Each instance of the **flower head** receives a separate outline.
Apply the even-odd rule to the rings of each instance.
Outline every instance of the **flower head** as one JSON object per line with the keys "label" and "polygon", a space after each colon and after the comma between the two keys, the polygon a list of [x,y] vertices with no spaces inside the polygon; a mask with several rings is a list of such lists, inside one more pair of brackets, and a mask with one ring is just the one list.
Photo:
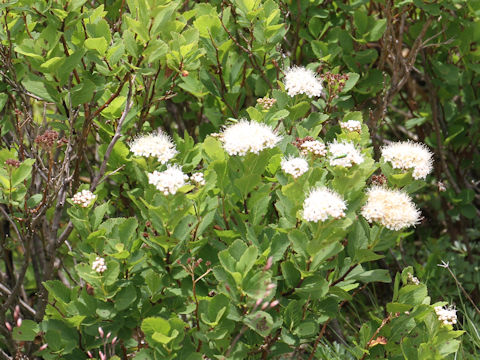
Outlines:
{"label": "flower head", "polygon": [[362,125],[360,121],[354,120],[347,120],[349,121],[341,122],[340,123],[340,127],[345,130],[349,132],[355,132],[353,131],[359,132],[361,131]]}
{"label": "flower head", "polygon": [[359,150],[355,148],[354,144],[351,142],[339,142],[335,141],[329,144],[328,150],[330,154],[330,159],[329,161],[331,166],[337,166],[350,167],[355,164],[359,164],[364,161],[363,157]]}
{"label": "flower head", "polygon": [[296,179],[297,178],[303,174],[308,171],[308,164],[306,160],[304,158],[300,157],[286,157],[288,158],[284,158],[281,162],[281,167],[284,172],[291,175]]}
{"label": "flower head", "polygon": [[391,230],[398,231],[404,228],[409,227],[418,223],[420,219],[420,212],[407,194],[403,191],[390,189],[378,186],[374,186],[368,190],[368,197],[367,202],[363,207],[361,212],[364,218],[370,223],[377,222]]}
{"label": "flower head", "polygon": [[434,308],[438,318],[444,325],[452,325],[457,323],[457,320],[456,309],[451,306],[447,307],[437,306]]}
{"label": "flower head", "polygon": [[249,121],[242,119],[237,123],[226,127],[220,137],[224,148],[229,155],[236,155],[243,156],[249,153],[253,153],[257,154],[261,151],[267,148],[273,148],[281,139],[281,137],[277,135],[273,129],[266,125],[253,121]]}
{"label": "flower head", "polygon": [[312,71],[303,67],[294,66],[288,69],[285,74],[285,87],[287,91],[288,95],[292,97],[299,94],[304,94],[311,98],[312,97],[320,97],[323,87],[321,82]]}
{"label": "flower head", "polygon": [[199,186],[204,186],[206,182],[205,181],[203,173],[199,172],[198,172],[196,173],[195,173],[190,176],[190,180],[192,181]]}
{"label": "flower head", "polygon": [[403,142],[397,142],[386,146],[381,149],[382,155],[386,162],[390,162],[394,169],[408,170],[413,169],[412,175],[414,179],[425,179],[432,169],[432,154],[424,144],[420,143],[415,143],[408,141]]}
{"label": "flower head", "polygon": [[317,140],[310,140],[303,142],[300,146],[302,155],[307,156],[309,153],[319,157],[321,156],[325,156],[327,152],[326,146],[321,142]]}
{"label": "flower head", "polygon": [[154,185],[158,190],[164,193],[164,195],[175,194],[177,190],[186,185],[186,181],[188,180],[188,176],[182,172],[181,168],[176,165],[169,165],[166,170],[161,172],[156,171],[147,174],[148,178],[150,184]]}
{"label": "flower head", "polygon": [[105,259],[97,256],[95,261],[92,264],[92,269],[98,273],[103,273],[107,269],[105,261]]}
{"label": "flower head", "polygon": [[96,196],[91,191],[87,190],[83,190],[81,191],[76,193],[72,198],[72,202],[83,207],[87,207],[95,200]]}
{"label": "flower head", "polygon": [[131,153],[132,152],[137,156],[156,157],[161,164],[165,164],[177,154],[175,147],[169,136],[159,129],[158,131],[145,135],[136,138],[129,144]]}
{"label": "flower head", "polygon": [[329,217],[337,219],[345,216],[346,204],[339,194],[325,187],[320,187],[311,191],[303,205],[303,218],[307,221],[317,222],[320,221],[324,222]]}

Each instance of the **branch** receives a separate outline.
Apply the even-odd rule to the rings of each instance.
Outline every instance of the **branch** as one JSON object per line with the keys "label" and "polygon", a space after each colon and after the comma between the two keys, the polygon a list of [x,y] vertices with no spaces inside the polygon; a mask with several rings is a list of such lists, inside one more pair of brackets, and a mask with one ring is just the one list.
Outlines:
{"label": "branch", "polygon": [[125,120],[133,104],[133,100],[132,99],[135,76],[130,79],[129,85],[129,89],[126,102],[125,108],[119,121],[117,127],[116,131],[105,153],[103,161],[101,165],[98,173],[92,182],[90,189],[93,192],[99,183],[101,178],[104,174],[107,166],[108,161],[115,145],[121,136],[121,131]]}

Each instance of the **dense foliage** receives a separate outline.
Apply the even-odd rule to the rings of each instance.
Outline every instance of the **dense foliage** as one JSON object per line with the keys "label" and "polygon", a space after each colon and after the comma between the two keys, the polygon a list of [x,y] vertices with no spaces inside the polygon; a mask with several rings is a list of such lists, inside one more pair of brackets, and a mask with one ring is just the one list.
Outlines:
{"label": "dense foliage", "polygon": [[0,6],[0,131],[1,135],[0,164],[0,358],[87,359],[410,359],[477,359],[480,350],[479,303],[479,157],[480,1],[443,0],[437,1],[234,0],[202,2],[158,0],[57,1],[5,0]]}

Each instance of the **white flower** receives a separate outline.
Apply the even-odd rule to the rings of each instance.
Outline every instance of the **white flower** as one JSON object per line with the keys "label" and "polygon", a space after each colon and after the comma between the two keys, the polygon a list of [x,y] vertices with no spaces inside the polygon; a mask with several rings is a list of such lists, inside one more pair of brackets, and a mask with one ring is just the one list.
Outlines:
{"label": "white flower", "polygon": [[447,307],[437,306],[434,308],[438,318],[444,325],[452,325],[457,323],[457,319],[456,310],[451,306]]}
{"label": "white flower", "polygon": [[345,216],[346,204],[339,194],[325,187],[320,187],[311,191],[309,195],[305,200],[303,206],[303,218],[307,221],[317,222],[320,221],[325,221],[329,217],[337,219],[341,218]]}
{"label": "white flower", "polygon": [[159,129],[158,131],[145,135],[136,138],[129,144],[131,153],[132,152],[137,156],[156,157],[161,164],[165,164],[177,154],[175,147],[169,136]]}
{"label": "white flower", "polygon": [[329,161],[331,166],[337,166],[350,167],[355,164],[361,164],[364,160],[362,155],[358,149],[356,149],[353,143],[344,141],[339,143],[335,139],[334,142],[329,144],[330,159]]}
{"label": "white flower", "polygon": [[361,213],[368,222],[377,222],[391,230],[397,231],[416,224],[420,221],[420,212],[407,194],[403,191],[390,189],[378,186],[374,186],[368,190],[368,197],[367,202],[363,207]]}
{"label": "white flower", "polygon": [[96,196],[91,191],[87,190],[82,190],[74,195],[72,198],[72,202],[83,207],[88,207],[91,203],[91,202],[95,200]]}
{"label": "white flower", "polygon": [[100,274],[107,270],[107,269],[104,258],[99,257],[97,256],[95,261],[92,264],[92,269],[98,273],[100,273]]}
{"label": "white flower", "polygon": [[316,140],[310,140],[303,142],[300,146],[301,150],[301,154],[305,156],[309,154],[310,153],[316,156],[325,156],[327,152],[326,146],[323,143]]}
{"label": "white flower", "polygon": [[289,158],[284,158],[281,162],[281,167],[284,172],[291,175],[296,179],[297,178],[303,174],[308,171],[308,165],[307,161],[303,158],[299,157],[287,157]]}
{"label": "white flower", "polygon": [[288,69],[285,74],[285,88],[287,91],[288,95],[292,97],[299,94],[305,94],[309,97],[320,97],[323,87],[321,82],[312,71],[303,67],[294,66]]}
{"label": "white flower", "polygon": [[340,122],[340,127],[345,130],[349,132],[353,132],[355,131],[360,132],[362,127],[361,122],[359,121],[353,120],[349,120],[345,122]]}
{"label": "white flower", "polygon": [[190,176],[190,180],[192,181],[199,186],[204,186],[205,184],[204,176],[203,173],[199,172],[198,172],[196,173],[195,173]]}
{"label": "white flower", "polygon": [[420,285],[420,282],[418,278],[414,276],[410,273],[408,273],[407,278],[408,282],[413,284],[416,285]]}
{"label": "white flower", "polygon": [[186,181],[188,180],[188,176],[182,172],[182,170],[176,165],[169,165],[166,170],[161,172],[156,171],[147,174],[149,183],[154,185],[158,190],[164,193],[164,195],[175,194],[177,190],[186,185]]}
{"label": "white flower", "polygon": [[396,169],[406,170],[413,169],[412,175],[414,179],[425,179],[428,174],[432,171],[432,154],[428,148],[423,144],[406,141],[407,142],[397,142],[386,146],[381,149],[382,155],[386,162],[390,162],[393,168]]}
{"label": "white flower", "polygon": [[281,139],[281,137],[277,135],[273,129],[266,125],[253,121],[250,122],[243,119],[236,123],[225,128],[220,138],[223,143],[223,146],[226,152],[230,155],[236,155],[243,156],[250,152],[256,154],[267,148],[273,148]]}

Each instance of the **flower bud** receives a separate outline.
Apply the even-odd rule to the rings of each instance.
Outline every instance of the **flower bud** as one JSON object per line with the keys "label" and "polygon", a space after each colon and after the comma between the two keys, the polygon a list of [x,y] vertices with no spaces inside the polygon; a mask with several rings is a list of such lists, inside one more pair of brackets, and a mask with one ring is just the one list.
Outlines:
{"label": "flower bud", "polygon": [[48,343],[44,344],[38,349],[41,351],[45,350],[48,346]]}
{"label": "flower bud", "polygon": [[102,327],[98,327],[98,331],[100,335],[100,336],[103,340],[104,335],[104,331],[103,331]]}

